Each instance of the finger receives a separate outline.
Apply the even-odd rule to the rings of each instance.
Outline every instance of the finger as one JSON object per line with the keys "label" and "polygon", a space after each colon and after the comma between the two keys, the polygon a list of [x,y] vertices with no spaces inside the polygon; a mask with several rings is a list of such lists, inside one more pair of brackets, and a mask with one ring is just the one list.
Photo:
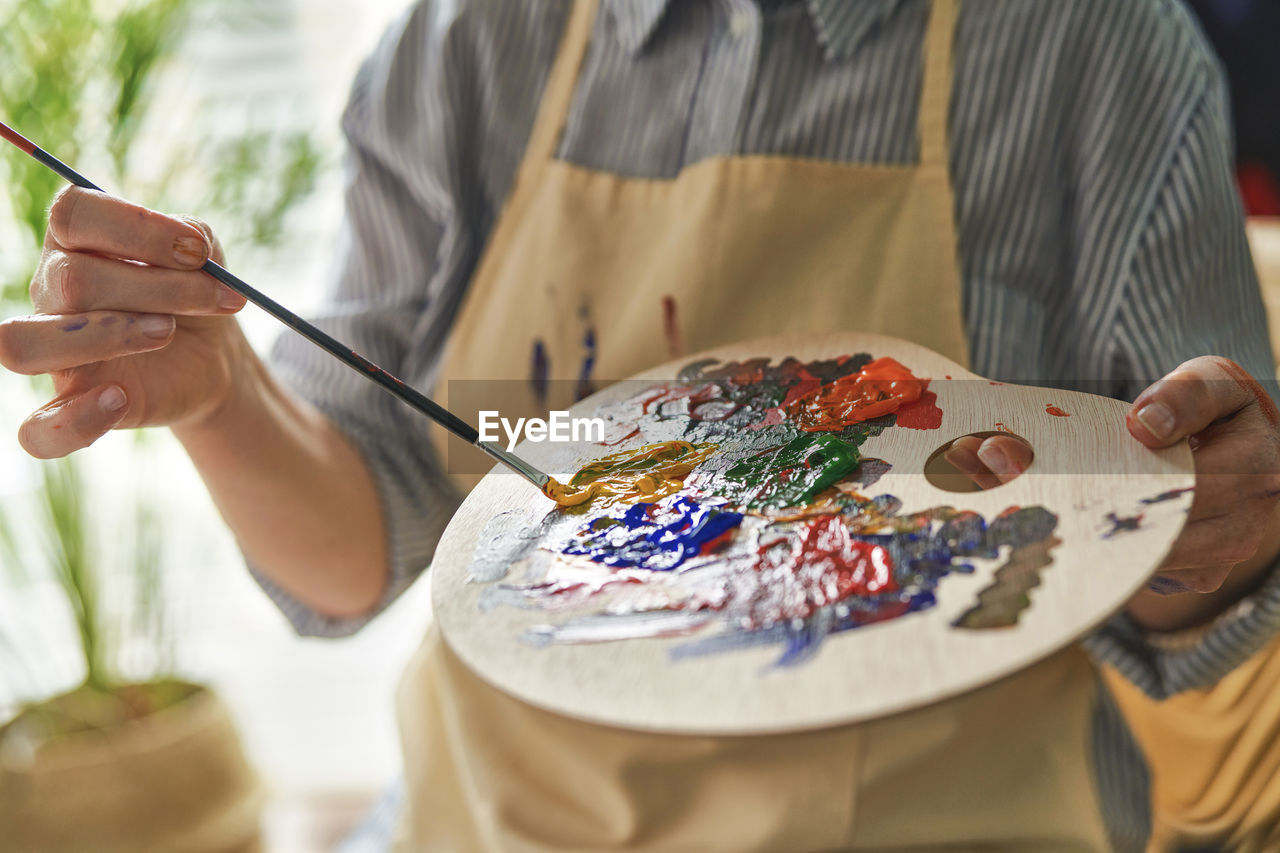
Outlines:
{"label": "finger", "polygon": [[946,461],[982,489],[989,489],[1001,485],[1001,481],[982,461],[976,453],[983,440],[975,436],[965,436],[954,441],[949,449],[943,454]]}
{"label": "finger", "polygon": [[165,347],[177,327],[172,315],[128,314],[117,312],[91,312],[78,315],[39,315],[16,318],[0,323],[0,365],[16,373],[32,375],[54,372]]}
{"label": "finger", "polygon": [[45,459],[61,457],[91,444],[123,420],[128,411],[128,398],[118,385],[106,385],[74,396],[57,398],[35,412],[21,425],[18,436],[21,446],[32,456]]}
{"label": "finger", "polygon": [[210,249],[209,258],[222,265],[224,259],[222,247],[219,239],[215,234],[211,226],[203,221],[190,216],[180,215],[178,219],[191,225],[202,232]]}
{"label": "finger", "polygon": [[82,252],[94,252],[117,258],[139,261],[151,265],[177,269],[199,268],[209,256],[211,247],[204,231],[187,221],[162,214],[100,192],[70,186],[58,195],[50,209],[46,247]]}
{"label": "finger", "polygon": [[1163,570],[1149,579],[1147,589],[1162,595],[1170,595],[1182,593],[1192,593],[1208,594],[1218,591],[1230,575],[1233,564],[1222,564],[1203,566],[1189,569]]}
{"label": "finger", "polygon": [[1142,392],[1131,407],[1127,417],[1127,425],[1132,435],[1148,447],[1165,447],[1202,431],[1221,419],[1231,418],[1245,410],[1252,410],[1269,420],[1273,428],[1280,420],[1275,405],[1256,381],[1236,363],[1221,357],[1202,357],[1186,362]]}
{"label": "finger", "polygon": [[[1256,502],[1264,506],[1275,502],[1280,495],[1280,446],[1266,430],[1247,425],[1235,428],[1233,434],[1202,442],[1193,452],[1197,473],[1194,497],[1188,515],[1189,522],[1238,512],[1251,503]],[[1213,427],[1208,434],[1215,433],[1223,427]]]}
{"label": "finger", "polygon": [[199,315],[234,313],[244,307],[245,299],[201,271],[183,271],[140,264],[88,253],[54,250],[46,253],[39,272],[33,280],[31,290],[32,301],[38,311],[53,314],[70,314],[101,310],[119,310],[140,313]]}
{"label": "finger", "polygon": [[977,451],[978,458],[991,470],[1001,483],[1007,483],[1022,474],[1031,463],[1033,455],[1030,447],[1018,439],[1007,436],[991,436],[983,440]]}
{"label": "finger", "polygon": [[1215,566],[1232,567],[1253,557],[1261,544],[1267,513],[1263,512],[1233,514],[1188,521],[1159,567],[1159,572],[1165,574],[1176,570],[1197,571]]}

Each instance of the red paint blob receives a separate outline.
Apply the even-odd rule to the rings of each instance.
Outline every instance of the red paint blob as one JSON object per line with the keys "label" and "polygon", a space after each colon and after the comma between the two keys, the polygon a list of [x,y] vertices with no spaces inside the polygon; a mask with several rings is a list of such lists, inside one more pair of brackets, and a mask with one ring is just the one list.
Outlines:
{"label": "red paint blob", "polygon": [[841,516],[825,514],[803,522],[796,536],[761,546],[759,562],[755,566],[761,582],[758,587],[738,591],[747,593],[745,602],[727,601],[729,609],[735,609],[735,604],[747,603],[747,621],[754,626],[765,626],[789,620],[806,618],[819,608],[855,596],[871,596],[897,591],[891,555],[883,546],[853,539]]}
{"label": "red paint blob", "polygon": [[1071,415],[1053,404],[1047,404],[1045,410],[1047,414],[1057,417],[1068,417]]}
{"label": "red paint blob", "polygon": [[832,431],[898,411],[902,406],[919,400],[927,387],[928,380],[915,377],[907,368],[892,358],[883,357],[866,364],[858,374],[843,377],[798,396],[784,407],[797,426],[806,432]]}
{"label": "red paint blob", "polygon": [[931,391],[925,391],[917,402],[904,405],[897,411],[896,422],[897,426],[920,430],[930,430],[940,428],[942,420],[943,412],[936,404],[936,394]]}

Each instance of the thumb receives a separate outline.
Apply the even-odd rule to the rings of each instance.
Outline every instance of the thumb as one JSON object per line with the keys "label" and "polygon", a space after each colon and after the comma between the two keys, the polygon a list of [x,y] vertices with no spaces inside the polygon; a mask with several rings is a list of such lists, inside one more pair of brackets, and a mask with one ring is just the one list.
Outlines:
{"label": "thumb", "polygon": [[1229,419],[1246,410],[1251,410],[1264,415],[1271,413],[1270,420],[1275,423],[1275,405],[1258,382],[1239,365],[1228,359],[1210,356],[1189,360],[1144,390],[1133,403],[1126,419],[1129,432],[1146,446],[1156,448],[1169,446],[1200,432],[1216,422]]}

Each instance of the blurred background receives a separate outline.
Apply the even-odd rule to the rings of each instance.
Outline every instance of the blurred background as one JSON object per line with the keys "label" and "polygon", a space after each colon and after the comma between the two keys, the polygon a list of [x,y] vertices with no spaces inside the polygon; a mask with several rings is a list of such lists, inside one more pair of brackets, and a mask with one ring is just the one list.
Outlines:
{"label": "blurred background", "polygon": [[[400,771],[391,698],[399,674],[430,618],[426,586],[418,586],[366,631],[345,642],[300,640],[246,573],[236,548],[182,451],[165,431],[110,435],[65,467],[36,463],[15,441],[18,424],[49,395],[43,384],[0,371],[0,726],[24,705],[70,690],[85,681],[90,655],[111,680],[150,680],[170,674],[212,687],[228,705],[248,754],[267,786],[266,848],[275,851],[326,850]],[[108,190],[161,210],[197,215],[210,223],[224,243],[229,269],[301,314],[320,298],[341,211],[339,116],[358,63],[405,4],[402,0],[40,0],[0,0],[0,114],[18,130]],[[27,163],[16,150],[0,153],[0,279],[5,285],[2,317],[23,313],[48,197],[62,182]],[[241,319],[257,349],[264,351],[281,327],[251,305]]]}
{"label": "blurred background", "polygon": [[[0,727],[29,705],[88,685],[145,682],[172,677],[210,686],[223,698],[266,789],[264,844],[269,851],[329,850],[400,772],[392,699],[399,673],[430,619],[427,586],[418,585],[366,630],[346,641],[300,640],[245,572],[236,548],[185,457],[167,433],[112,434],[70,463],[36,463],[20,451],[15,436],[19,422],[49,394],[43,384],[0,372]],[[321,295],[341,209],[339,116],[355,67],[406,0],[0,0],[0,113],[17,129],[109,190],[158,209],[201,216],[221,235],[232,271],[304,315]],[[1255,243],[1280,279],[1280,227],[1265,218],[1280,216],[1280,4],[1270,0],[1191,0],[1229,73],[1236,116],[1240,183]],[[61,183],[11,150],[0,156],[8,203],[0,205],[0,276],[3,317],[25,313],[25,290],[38,250],[48,198]],[[241,319],[260,352],[276,337],[278,325],[250,305]]]}

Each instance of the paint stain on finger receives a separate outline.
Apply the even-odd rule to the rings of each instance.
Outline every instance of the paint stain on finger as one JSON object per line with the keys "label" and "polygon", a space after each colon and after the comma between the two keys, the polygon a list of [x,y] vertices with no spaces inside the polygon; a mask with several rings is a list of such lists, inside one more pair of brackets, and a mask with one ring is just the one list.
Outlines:
{"label": "paint stain on finger", "polygon": [[1259,382],[1240,365],[1228,359],[1220,359],[1219,363],[1240,388],[1255,398],[1263,415],[1272,427],[1280,426],[1280,412],[1275,403]]}

